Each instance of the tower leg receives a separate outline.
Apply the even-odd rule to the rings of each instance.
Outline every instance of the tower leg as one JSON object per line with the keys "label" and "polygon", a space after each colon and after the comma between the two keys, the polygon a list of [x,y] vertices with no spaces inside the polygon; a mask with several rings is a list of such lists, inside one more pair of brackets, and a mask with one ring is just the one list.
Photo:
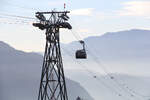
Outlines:
{"label": "tower leg", "polygon": [[38,100],[68,100],[66,87],[64,74],[62,60],[60,48],[59,37],[59,28],[55,27],[51,27],[51,28],[46,29],[46,44],[44,57],[42,71],[40,85],[39,93],[38,98]]}

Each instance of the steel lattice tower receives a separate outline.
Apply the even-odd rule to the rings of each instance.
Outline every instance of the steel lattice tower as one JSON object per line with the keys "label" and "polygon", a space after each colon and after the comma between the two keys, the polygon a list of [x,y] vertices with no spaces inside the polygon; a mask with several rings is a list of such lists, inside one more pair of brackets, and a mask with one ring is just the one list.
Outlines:
{"label": "steel lattice tower", "polygon": [[[60,27],[61,28],[66,28],[70,29],[72,28],[70,24],[66,21],[70,18],[67,15],[68,11],[59,12],[55,11],[51,11],[53,12],[37,12],[36,15],[40,22],[38,23],[33,23],[34,26],[37,27],[42,30],[46,29],[46,42],[44,58],[43,63],[41,78],[39,91],[38,100],[68,100],[67,91],[66,86],[64,73],[62,59],[60,47],[59,34]],[[47,20],[45,16],[44,17],[45,14],[50,15],[50,18]]]}

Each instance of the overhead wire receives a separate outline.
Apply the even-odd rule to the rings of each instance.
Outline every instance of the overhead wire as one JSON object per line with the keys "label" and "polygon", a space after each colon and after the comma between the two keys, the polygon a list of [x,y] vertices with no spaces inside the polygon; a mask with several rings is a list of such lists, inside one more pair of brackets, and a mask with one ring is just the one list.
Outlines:
{"label": "overhead wire", "polygon": [[13,18],[1,17],[0,15],[0,24],[13,24],[26,25],[31,25],[32,22],[33,24],[33,22],[29,20],[19,19]]}
{"label": "overhead wire", "polygon": [[[134,97],[134,95],[128,91],[126,90],[122,87],[120,85],[118,82],[119,81],[115,81],[117,80],[113,78],[115,77],[110,74],[109,73],[107,69],[106,70],[105,66],[100,63],[100,66],[109,78],[110,80],[115,82],[118,86],[119,88],[123,90],[123,91],[127,93],[131,96]],[[89,52],[92,50],[87,49],[90,50],[88,51],[92,56],[92,57],[97,64],[99,65],[99,61],[98,61],[96,56],[91,52]],[[81,37],[76,35],[78,34],[75,35],[72,31],[72,35],[73,33],[76,39],[77,37],[77,40],[81,40],[78,38]]]}
{"label": "overhead wire", "polygon": [[[87,69],[85,70],[90,73],[93,72],[89,70],[85,67],[83,67]],[[101,81],[102,79],[97,77],[96,79]],[[121,96],[121,92],[120,94],[118,93],[119,96]],[[109,86],[110,84],[106,87],[111,87]],[[67,54],[69,54],[68,52]],[[82,66],[84,66],[83,64]],[[71,56],[71,55],[70,54],[70,56]],[[79,62],[78,61],[78,63],[79,63]],[[81,63],[80,64],[81,66]],[[105,80],[105,79],[104,78],[104,80]],[[113,85],[113,87],[114,87],[114,86]]]}
{"label": "overhead wire", "polygon": [[[113,88],[108,85],[100,78],[96,77],[96,78],[93,79],[95,79],[101,83],[104,87],[108,88],[108,89],[116,94],[118,95],[116,96],[122,97],[126,100],[130,100],[129,99],[120,93],[119,93]],[[93,76],[94,77],[95,75],[96,74],[92,74],[94,73],[88,69],[88,68],[78,61],[77,63],[85,70],[91,75],[89,76]],[[66,54],[70,56],[71,59],[72,57],[72,56],[69,51],[61,47],[66,53]]]}
{"label": "overhead wire", "polygon": [[100,62],[96,56],[90,51],[92,50],[88,48],[89,51],[88,51],[92,56],[92,57],[94,60],[102,69],[106,74],[110,80],[116,84],[119,88],[128,94],[132,97],[134,97],[134,94],[130,92],[121,86],[119,82],[118,83],[118,79],[117,81],[116,78],[109,73],[109,72],[103,64],[101,63]]}
{"label": "overhead wire", "polygon": [[[144,95],[138,92],[139,91],[134,91],[136,90],[129,88],[131,87],[124,83],[121,85],[128,90],[136,95],[146,98],[150,98],[150,96],[148,95]],[[122,78],[121,80],[123,80]]]}
{"label": "overhead wire", "polygon": [[[150,97],[150,96],[141,94],[135,91],[127,86],[128,87],[123,87],[121,85],[116,78],[113,78],[114,81],[115,79],[115,83],[121,88],[123,89],[122,90],[126,91],[128,93],[133,97],[135,97],[135,95],[138,96],[143,97],[148,97],[146,98]],[[110,78],[111,76],[107,70],[106,71],[105,67],[104,65],[103,69],[107,74],[107,76],[108,74]],[[77,35],[75,38],[77,38],[77,40],[79,40],[81,39],[78,39]],[[73,31],[72,33],[74,34]],[[90,53],[90,50],[89,51]],[[97,59],[96,60],[97,62]],[[99,61],[98,60],[98,62],[99,62]],[[114,76],[113,75],[113,77],[114,77]],[[137,97],[137,98],[138,98],[139,97]]]}
{"label": "overhead wire", "polygon": [[[36,19],[32,17],[22,16],[10,14],[2,13],[0,11],[0,23],[3,24],[16,24],[29,25],[35,21],[36,21]],[[1,19],[2,19],[2,20],[1,21]]]}
{"label": "overhead wire", "polygon": [[0,15],[0,19],[6,20],[17,21],[18,21],[31,22],[33,20],[26,19],[22,19],[14,17],[6,16],[4,16]]}
{"label": "overhead wire", "polygon": [[[27,16],[19,16],[19,15],[13,15],[13,14],[4,14],[4,13],[0,13],[0,15],[2,15],[2,16],[6,16],[6,17],[15,17],[15,18],[28,19],[28,20],[35,20],[35,18],[32,17],[27,17]],[[104,72],[109,76],[109,78],[112,78],[112,76],[109,74],[108,70],[105,67],[103,67]],[[80,36],[79,35],[77,35],[75,33],[73,33],[73,30],[72,32],[74,36],[79,41],[80,40]],[[96,61],[97,64],[99,64],[99,61],[97,61],[97,58],[94,58],[95,60],[94,61]],[[18,24],[18,23],[7,23],[7,24]],[[89,53],[93,55],[92,57],[97,57],[93,55],[89,50]],[[25,24],[23,21],[22,23],[19,24],[23,24],[23,23]],[[25,7],[21,7],[26,9]],[[119,85],[119,83],[118,82],[116,82]],[[4,22],[6,24],[6,22]],[[133,92],[136,93],[136,92]],[[30,9],[30,8],[29,8]],[[0,22],[1,23],[1,22]],[[27,23],[26,24],[27,24]],[[102,67],[102,66],[101,66]],[[132,94],[131,95],[132,95]]]}
{"label": "overhead wire", "polygon": [[[94,59],[97,63],[101,63],[100,64],[104,71],[110,78],[111,80],[111,77],[113,81],[121,88],[122,88],[122,90],[126,91],[128,93],[133,97],[136,95],[138,96],[145,97],[150,97],[150,96],[146,96],[139,93],[135,91],[130,88],[128,87],[130,86],[122,87],[121,85],[116,78],[117,77],[112,76],[108,70],[105,68],[108,68],[104,65],[98,60],[100,58],[97,58],[98,57],[91,52],[92,50],[89,49],[91,48],[88,48],[87,44],[86,46]],[[93,47],[92,49],[94,49]],[[96,51],[95,49],[94,51]],[[95,58],[94,58],[94,57],[95,57]]]}
{"label": "overhead wire", "polygon": [[28,23],[24,23],[12,22],[0,22],[0,24],[9,24],[13,25],[11,24],[15,25],[13,24],[18,25],[31,25]]}
{"label": "overhead wire", "polygon": [[[7,12],[0,12],[0,16],[2,16],[6,18],[7,17],[8,18],[18,18],[19,20],[23,20],[23,23],[19,23],[21,24],[25,23],[29,23],[29,21],[36,21],[36,18],[22,15],[21,16],[16,14],[11,14]],[[7,5],[19,8],[28,10],[36,12],[37,10],[37,9],[29,7],[22,5],[23,6],[19,5],[16,4],[12,3],[11,3],[7,1],[6,0],[5,5]],[[13,24],[15,24],[14,22]],[[38,10],[39,10],[39,9],[38,8]],[[15,20],[16,20],[17,19],[15,19]],[[19,22],[19,21],[18,20],[18,22]],[[18,24],[18,23],[17,22],[17,24]]]}
{"label": "overhead wire", "polygon": [[0,11],[0,15],[3,16],[12,17],[24,19],[35,20],[36,20],[36,18],[25,16],[23,16],[10,14],[1,13]]}

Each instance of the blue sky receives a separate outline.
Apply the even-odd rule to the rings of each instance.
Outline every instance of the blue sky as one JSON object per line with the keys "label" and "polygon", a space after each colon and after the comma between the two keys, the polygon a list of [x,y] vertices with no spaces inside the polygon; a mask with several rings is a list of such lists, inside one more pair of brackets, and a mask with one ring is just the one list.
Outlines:
{"label": "blue sky", "polygon": [[[0,3],[0,13],[11,14],[15,15],[24,16],[34,17],[34,13],[37,11],[49,11],[55,8],[57,10],[63,10],[63,4],[66,3],[66,9],[71,11],[70,18],[70,23],[72,24],[73,28],[73,32],[76,33],[81,34],[81,38],[85,38],[89,36],[97,35],[101,35],[107,32],[118,31],[132,29],[150,29],[150,9],[149,4],[150,6],[150,0],[1,0]],[[20,23],[20,21],[17,21],[21,19],[8,18],[4,18],[5,16],[0,15],[0,40],[8,43],[20,50],[29,51],[43,51],[44,47],[45,41],[44,31],[40,31],[39,29],[35,28],[31,25],[32,21],[30,20],[28,24],[21,24],[23,20],[23,18]],[[64,43],[69,43],[75,40],[70,30],[62,30],[60,35],[61,37],[61,42]]]}

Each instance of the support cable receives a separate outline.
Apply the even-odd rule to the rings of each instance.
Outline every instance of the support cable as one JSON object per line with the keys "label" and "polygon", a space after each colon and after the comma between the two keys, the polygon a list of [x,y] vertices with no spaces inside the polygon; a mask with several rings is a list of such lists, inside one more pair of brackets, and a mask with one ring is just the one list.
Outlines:
{"label": "support cable", "polygon": [[[100,85],[101,84],[105,87],[109,89],[110,91],[115,93],[116,94],[118,95],[116,96],[123,97],[123,99],[127,100],[131,100],[129,99],[125,96],[120,93],[117,93],[119,92],[115,89],[106,84],[101,78],[97,77],[95,78],[93,79],[96,79],[99,83],[100,81]],[[78,60],[77,64],[79,64],[83,69],[89,73],[89,75],[95,77],[95,74],[91,71],[84,65],[80,62]],[[71,53],[67,50],[63,48],[62,47],[63,51],[65,51],[68,56],[70,56],[71,59],[72,57]]]}
{"label": "support cable", "polygon": [[[106,70],[105,66],[98,62],[100,61],[96,59],[98,59],[91,51],[90,53],[90,49],[88,49],[88,52],[93,56],[90,56],[94,59],[95,63],[97,63],[103,70],[109,78],[111,81],[115,82],[116,86],[117,84],[119,88],[123,90],[123,91],[127,93],[131,96],[134,97],[134,95],[125,89],[121,86],[120,85],[116,79],[114,79],[114,77],[110,74],[109,73],[107,69]],[[81,36],[76,37],[78,36],[74,37],[78,39],[76,40],[80,40],[81,39],[77,38]],[[74,34],[73,32],[71,33]],[[75,36],[76,35],[74,35],[74,36]]]}
{"label": "support cable", "polygon": [[15,15],[11,14],[9,14],[1,13],[0,11],[0,15],[3,16],[12,17],[24,19],[36,20],[36,18],[24,16]]}

